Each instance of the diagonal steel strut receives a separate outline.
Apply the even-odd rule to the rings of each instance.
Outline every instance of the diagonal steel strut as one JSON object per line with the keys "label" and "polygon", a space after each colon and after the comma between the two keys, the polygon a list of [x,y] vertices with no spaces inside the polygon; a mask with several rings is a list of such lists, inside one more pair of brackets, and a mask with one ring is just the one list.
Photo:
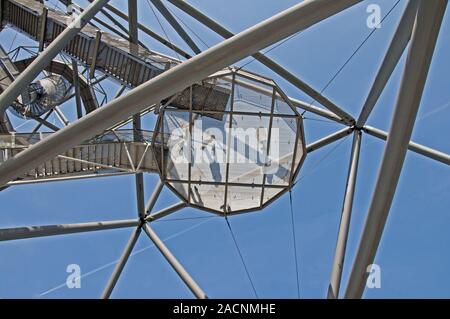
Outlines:
{"label": "diagonal steel strut", "polygon": [[129,258],[142,230],[142,225],[140,224],[131,235],[129,240],[118,262],[117,263],[115,268],[102,294],[102,299],[108,299],[110,296]]}
{"label": "diagonal steel strut", "polygon": [[345,294],[345,298],[360,298],[363,294],[368,274],[367,270],[374,261],[400,176],[419,107],[442,22],[447,4],[447,0],[441,0],[429,1],[421,0],[414,27],[411,42],[391,125],[380,168],[365,223]]}
{"label": "diagonal steel strut", "polygon": [[195,296],[199,299],[207,299],[208,297],[184,268],[181,264],[170,251],[161,239],[157,235],[156,233],[147,222],[143,227],[145,232],[155,245],[162,254],[184,282]]}
{"label": "diagonal steel strut", "polygon": [[362,132],[359,130],[354,132],[351,154],[344,199],[342,210],[341,217],[335,251],[330,282],[328,290],[328,299],[338,299],[342,274],[349,230],[356,184],[357,175],[360,153]]}
{"label": "diagonal steel strut", "polygon": [[362,127],[366,122],[392,74],[410,40],[419,2],[419,0],[410,0],[401,19],[389,46],[371,89],[364,104],[356,125],[358,127]]}

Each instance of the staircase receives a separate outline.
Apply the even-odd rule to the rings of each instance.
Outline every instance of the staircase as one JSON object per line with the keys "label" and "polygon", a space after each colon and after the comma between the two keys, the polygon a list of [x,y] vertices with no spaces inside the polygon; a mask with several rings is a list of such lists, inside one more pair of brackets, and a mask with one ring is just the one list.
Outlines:
{"label": "staircase", "polygon": [[[121,172],[157,172],[158,168],[150,138],[152,132],[145,132],[143,141],[134,141],[128,136],[132,136],[132,130],[117,130],[115,134],[109,133],[98,138],[82,144],[68,150],[64,153],[46,162],[25,174],[19,180],[34,180],[74,176]],[[45,137],[46,134],[35,133],[34,135],[28,134],[0,135],[0,164],[11,157],[15,156],[41,139]]]}

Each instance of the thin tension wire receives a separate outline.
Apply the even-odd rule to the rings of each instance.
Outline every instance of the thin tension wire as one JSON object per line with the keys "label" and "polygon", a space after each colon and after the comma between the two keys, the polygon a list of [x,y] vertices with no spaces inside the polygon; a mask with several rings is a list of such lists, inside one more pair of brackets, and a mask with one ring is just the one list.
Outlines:
{"label": "thin tension wire", "polygon": [[[302,33],[302,30],[301,30],[290,36],[269,49],[263,52],[260,54],[266,57],[267,57],[267,54],[284,44],[298,35]],[[237,71],[241,70],[242,69],[250,64],[256,60],[257,59],[253,57],[250,61],[238,68]]]}
{"label": "thin tension wire", "polygon": [[229,222],[228,217],[224,217],[231,235],[236,248],[239,255],[244,268],[249,281],[252,287],[256,299],[259,299],[256,289],[252,280],[248,269],[240,249],[237,242],[236,238]]}
{"label": "thin tension wire", "polygon": [[345,136],[347,137],[342,138],[339,142],[322,157],[316,162],[312,168],[310,168],[310,171],[304,174],[297,179],[293,184],[291,188],[292,190],[297,184],[297,183],[306,177],[314,173],[318,168],[321,165],[327,160],[328,160],[332,153],[333,153],[347,140],[349,136]]}
{"label": "thin tension wire", "polygon": [[298,255],[297,251],[296,238],[295,224],[293,206],[292,193],[292,189],[289,189],[290,208],[291,216],[292,233],[293,239],[293,244],[294,256],[296,271],[297,294],[298,299],[300,299],[300,285],[299,266]]}
{"label": "thin tension wire", "polygon": [[186,23],[174,12],[167,6],[166,7],[170,13],[180,21],[188,30],[192,32],[192,33],[197,39],[201,41],[203,45],[204,45],[209,49],[210,47],[196,32]]}
{"label": "thin tension wire", "polygon": [[[365,38],[349,57],[338,70],[331,78],[323,88],[320,92],[321,96],[324,92],[332,83],[339,75],[344,69],[347,66],[360,50],[368,41],[377,30],[380,25],[385,21],[397,6],[401,0],[398,0],[377,25]],[[317,101],[314,97],[310,104],[311,107]]]}
{"label": "thin tension wire", "polygon": [[[170,43],[171,47],[174,47],[174,45],[172,41],[170,39],[165,29],[157,15],[152,5],[149,0],[146,0],[148,6],[151,10],[162,30],[168,42]],[[181,61],[183,61],[178,53],[179,52],[174,51],[177,56],[178,60]]]}

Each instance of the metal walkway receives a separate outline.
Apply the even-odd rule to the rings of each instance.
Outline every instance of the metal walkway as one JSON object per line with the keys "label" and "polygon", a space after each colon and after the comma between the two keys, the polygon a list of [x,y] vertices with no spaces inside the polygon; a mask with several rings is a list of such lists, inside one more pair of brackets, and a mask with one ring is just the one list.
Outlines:
{"label": "metal walkway", "polygon": [[[103,72],[113,77],[129,87],[136,87],[181,62],[158,53],[152,52],[116,36],[102,32],[87,24],[82,30],[69,44],[64,51],[81,63]],[[5,0],[1,9],[2,25],[9,25],[37,41],[48,44],[58,36],[72,20],[72,16],[50,10],[44,10],[44,4],[33,0]],[[48,12],[46,18],[44,12]]]}
{"label": "metal walkway", "polygon": [[[134,138],[133,130],[116,130],[105,134],[68,150],[64,153],[41,165],[30,171],[19,180],[22,181],[44,181],[50,179],[72,177],[87,177],[100,174],[148,172],[157,172],[158,168],[151,145],[151,139],[154,132],[144,131],[138,133],[142,137],[140,141],[135,141]],[[22,134],[0,135],[0,163],[28,148],[51,133],[37,133],[33,134]]]}

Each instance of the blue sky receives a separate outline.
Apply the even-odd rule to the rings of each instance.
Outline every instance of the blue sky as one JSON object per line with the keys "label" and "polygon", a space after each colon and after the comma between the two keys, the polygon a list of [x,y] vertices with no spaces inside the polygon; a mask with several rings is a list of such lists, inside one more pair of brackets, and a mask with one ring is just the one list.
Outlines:
{"label": "blue sky", "polygon": [[[450,171],[447,166],[409,152],[376,259],[382,270],[382,288],[366,290],[364,298],[450,297],[450,256],[446,249],[450,239]],[[95,298],[99,297],[133,229],[125,229],[0,243],[0,298]],[[352,138],[342,141],[308,155],[292,194],[300,272],[301,298],[322,298],[326,295],[342,203]],[[134,218],[136,214],[134,178],[129,176],[111,178],[13,187],[0,192],[0,228]],[[253,298],[253,292],[224,219],[194,209],[186,209],[168,218],[207,217],[211,218],[154,222],[156,231],[208,295],[213,298]],[[291,227],[289,195],[286,194],[263,211],[231,217],[230,221],[259,297],[270,298],[295,298],[297,294]],[[393,0],[366,1],[305,31],[267,54],[320,91],[371,30],[366,27],[367,4],[380,4],[383,16],[395,4]],[[450,115],[450,61],[450,13],[446,13],[413,135],[412,140],[450,154],[450,145],[448,120]],[[357,117],[406,2],[402,1],[323,94]],[[142,235],[113,293],[112,298],[192,298],[191,294],[146,236]],[[361,158],[342,285],[345,287],[374,186],[384,143],[364,134]],[[298,2],[289,0],[202,1],[189,2],[234,32],[238,32]],[[372,126],[388,131],[404,62],[404,55],[368,122]],[[305,121],[306,140],[310,142],[342,128],[339,124],[316,121],[314,116],[307,113]],[[288,95],[310,102],[309,98],[256,62],[252,62],[246,68],[273,78]],[[210,47],[221,39],[170,5],[168,6]],[[81,289],[69,289],[65,286],[67,264],[80,264],[82,274]],[[163,34],[146,1],[139,1],[141,22]],[[156,206],[156,210],[176,202],[175,196],[165,189]],[[15,35],[13,31],[6,29],[0,33],[0,43],[7,49]],[[154,175],[145,175],[145,192],[148,197],[158,177]],[[162,25],[171,40],[189,50],[166,23]],[[143,37],[143,41],[153,50],[170,53],[160,45]],[[145,128],[152,129],[154,120],[145,117]],[[14,43],[33,43],[19,35]],[[125,10],[125,1],[110,1]],[[117,84],[108,83],[106,87],[110,93]],[[63,107],[70,111],[73,103]],[[207,47],[199,42],[202,49]]]}

